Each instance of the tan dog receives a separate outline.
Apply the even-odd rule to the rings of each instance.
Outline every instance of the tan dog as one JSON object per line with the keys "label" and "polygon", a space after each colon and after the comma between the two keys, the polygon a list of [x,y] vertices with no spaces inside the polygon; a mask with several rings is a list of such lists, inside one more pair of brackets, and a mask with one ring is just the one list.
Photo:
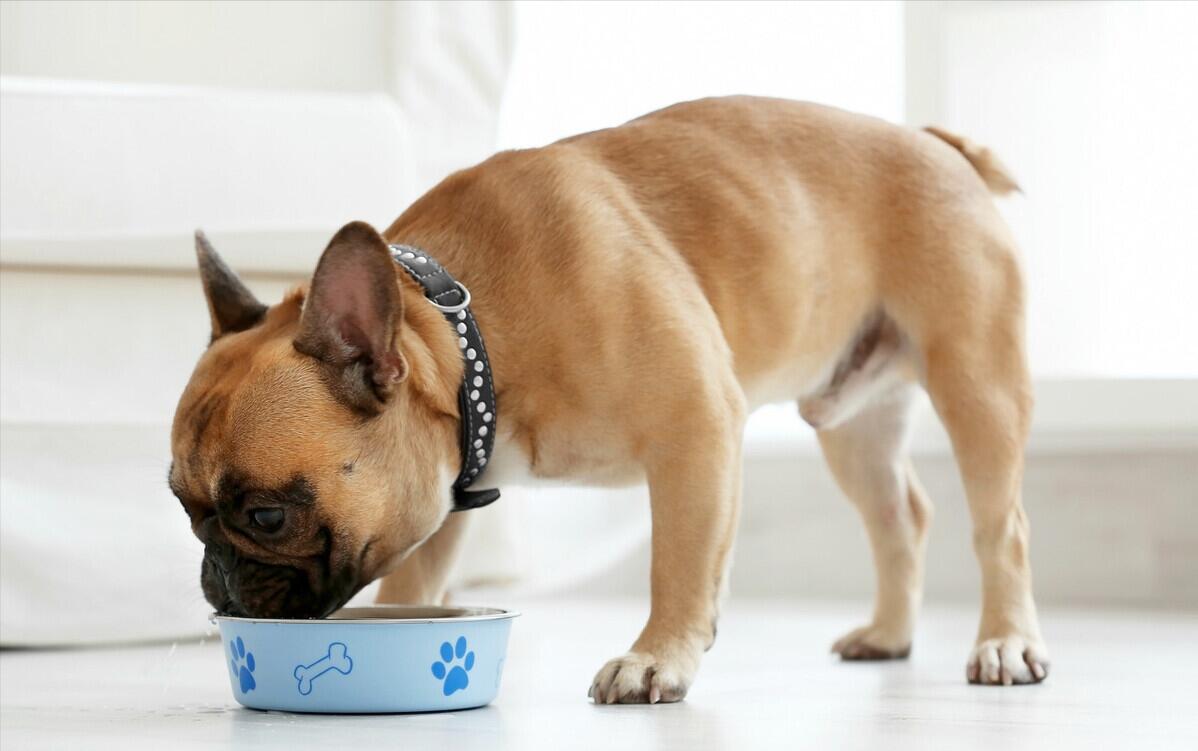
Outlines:
{"label": "tan dog", "polygon": [[217,609],[260,616],[322,616],[379,576],[382,601],[439,601],[466,514],[450,515],[449,485],[459,465],[457,392],[464,368],[453,331],[390,257],[387,241],[424,248],[469,287],[494,371],[500,418],[496,453],[481,488],[529,477],[603,484],[648,482],[652,501],[652,600],[649,620],[628,653],[605,664],[590,692],[598,702],[669,702],[683,698],[715,633],[718,603],[740,512],[742,428],[748,411],[768,401],[799,399],[839,483],[865,519],[874,551],[879,587],[873,620],[834,645],[845,660],[906,657],[921,593],[922,559],[931,510],[906,454],[910,406],[918,388],[925,388],[951,437],[968,496],[983,581],[982,620],[966,673],[976,683],[1030,683],[1046,676],[1047,658],[1032,597],[1026,519],[1020,501],[1022,453],[1033,404],[1024,351],[1023,292],[1015,246],[989,195],[1016,187],[988,152],[942,131],[915,131],[835,109],[788,101],[741,97],[682,103],[626,124],[532,150],[505,152],[448,178],[414,204],[381,236],[362,222],[347,225],[330,241],[310,285],[269,308],[261,306],[200,238],[199,253],[214,335],[179,403],[174,425],[171,482],[207,549],[201,582]]}

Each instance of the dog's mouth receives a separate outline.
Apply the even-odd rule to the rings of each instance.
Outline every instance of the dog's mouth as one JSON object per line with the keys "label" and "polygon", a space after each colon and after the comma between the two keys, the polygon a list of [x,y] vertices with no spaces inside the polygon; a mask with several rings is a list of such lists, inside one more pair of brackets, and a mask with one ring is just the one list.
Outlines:
{"label": "dog's mouth", "polygon": [[201,572],[201,586],[208,601],[220,615],[257,618],[314,619],[324,618],[344,606],[363,586],[355,572],[343,572],[329,576],[318,577],[317,586],[313,586],[313,575],[298,567],[263,563],[247,558],[225,561],[217,556],[206,553]]}

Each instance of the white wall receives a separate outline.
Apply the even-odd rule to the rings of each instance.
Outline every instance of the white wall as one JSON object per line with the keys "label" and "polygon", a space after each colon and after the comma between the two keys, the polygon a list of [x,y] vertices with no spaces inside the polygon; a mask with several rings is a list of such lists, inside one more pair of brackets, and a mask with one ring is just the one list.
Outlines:
{"label": "white wall", "polygon": [[902,5],[892,0],[851,3],[821,2],[593,2],[563,3],[517,2],[516,7],[516,52],[501,115],[499,141],[506,148],[541,145],[572,134],[612,126],[670,104],[706,96],[748,94],[814,100],[895,120],[901,119],[904,99]]}
{"label": "white wall", "polygon": [[1029,294],[1030,357],[1034,373],[1046,377],[1198,377],[1198,347],[1190,345],[1198,328],[1198,309],[1191,300],[1198,282],[1194,253],[1198,246],[1198,225],[1193,219],[1198,152],[1193,125],[1198,119],[1198,61],[1193,42],[1198,33],[1198,4],[1163,2],[1045,3],[1003,2],[915,3],[907,8],[909,118],[917,124],[935,121],[993,147],[1013,170],[1027,194],[1004,202],[1004,209],[1024,247]]}

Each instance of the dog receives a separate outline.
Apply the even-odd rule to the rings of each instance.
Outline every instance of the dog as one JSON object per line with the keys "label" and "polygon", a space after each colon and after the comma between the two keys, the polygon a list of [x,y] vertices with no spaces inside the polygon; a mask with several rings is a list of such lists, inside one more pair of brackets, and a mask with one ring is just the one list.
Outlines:
{"label": "dog", "polygon": [[906,658],[921,597],[924,545],[933,510],[907,456],[912,406],[923,388],[950,436],[972,516],[983,598],[979,630],[965,669],[969,682],[1008,685],[1040,682],[1050,667],[1033,600],[1021,476],[1033,399],[1025,356],[1023,287],[1015,243],[992,199],[1018,187],[990,151],[943,130],[915,130],[816,104],[735,96],[678,104],[624,124],[533,149],[504,152],[450,176],[418,200],[381,234],[361,221],[347,224],[329,242],[310,281],[269,308],[258,301],[199,234],[196,248],[213,334],[177,406],[169,480],[205,550],[200,582],[207,599],[221,612],[259,617],[323,617],[380,577],[380,602],[439,602],[468,513],[454,513],[453,479],[462,463],[464,341],[396,258],[394,245],[424,251],[462,283],[489,354],[496,413],[493,453],[477,487],[545,480],[610,485],[648,482],[652,513],[651,610],[629,652],[602,665],[589,690],[595,703],[655,703],[682,700],[713,640],[740,508],[743,429],[747,413],[767,401],[798,400],[837,482],[865,520],[878,573],[874,618],[833,645],[843,660]]}

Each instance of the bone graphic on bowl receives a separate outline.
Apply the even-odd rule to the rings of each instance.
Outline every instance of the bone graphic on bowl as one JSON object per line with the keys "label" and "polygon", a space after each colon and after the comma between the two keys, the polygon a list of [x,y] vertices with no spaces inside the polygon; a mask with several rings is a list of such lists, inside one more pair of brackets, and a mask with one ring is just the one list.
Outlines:
{"label": "bone graphic on bowl", "polygon": [[311,694],[313,681],[328,672],[335,671],[347,676],[353,669],[353,661],[348,654],[346,644],[338,642],[329,644],[327,655],[308,665],[298,665],[294,671],[294,676],[298,682],[298,690],[301,695]]}

